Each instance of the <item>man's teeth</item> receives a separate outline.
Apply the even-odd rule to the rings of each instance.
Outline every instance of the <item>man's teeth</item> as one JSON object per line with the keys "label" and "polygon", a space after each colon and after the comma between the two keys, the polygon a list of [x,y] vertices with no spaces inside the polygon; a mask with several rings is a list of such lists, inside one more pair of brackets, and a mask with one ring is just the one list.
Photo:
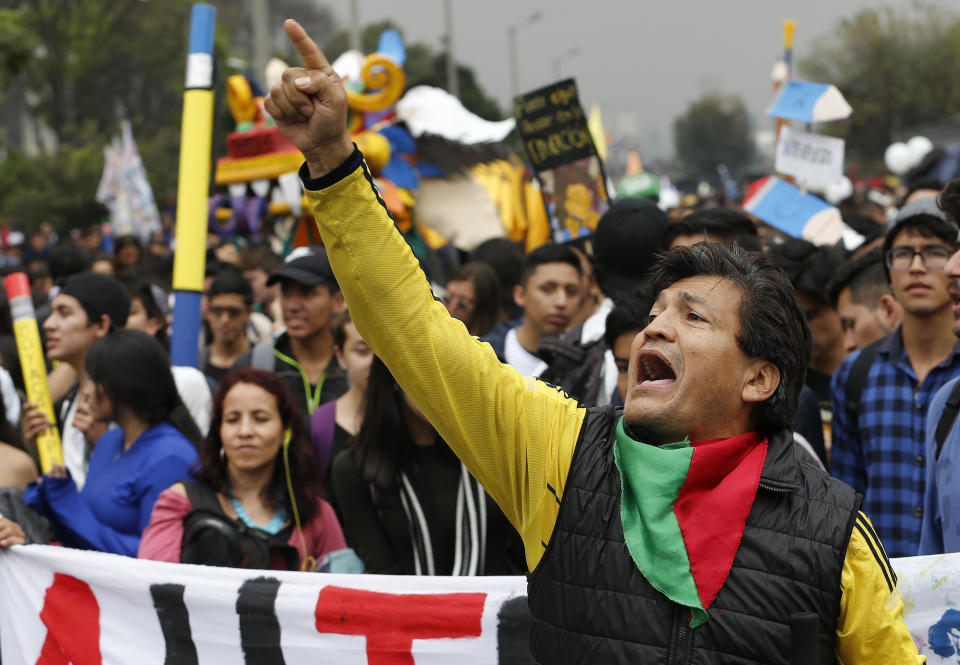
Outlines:
{"label": "man's teeth", "polygon": [[653,381],[671,378],[666,375],[661,376],[646,360],[642,360],[642,366],[644,371],[645,377],[649,380]]}

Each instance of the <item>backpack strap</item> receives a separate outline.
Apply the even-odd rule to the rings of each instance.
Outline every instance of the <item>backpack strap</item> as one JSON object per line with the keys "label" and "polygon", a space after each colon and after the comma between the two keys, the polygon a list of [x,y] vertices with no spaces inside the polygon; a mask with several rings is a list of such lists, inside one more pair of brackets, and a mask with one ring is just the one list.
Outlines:
{"label": "backpack strap", "polygon": [[318,472],[318,477],[323,481],[326,477],[335,436],[335,427],[336,399],[322,404],[311,414],[310,423],[310,439]]}
{"label": "backpack strap", "polygon": [[960,379],[954,383],[938,422],[935,434],[936,445],[935,456],[935,460],[938,460],[943,446],[949,433],[953,426],[960,410]]}
{"label": "backpack strap", "polygon": [[193,510],[206,510],[216,514],[223,514],[223,510],[215,491],[205,483],[194,481],[183,481],[187,496],[191,504]]}
{"label": "backpack strap", "polygon": [[860,407],[860,400],[867,383],[869,372],[879,350],[881,343],[885,341],[886,336],[863,348],[858,356],[853,362],[845,388],[845,408],[850,417],[855,419]]}

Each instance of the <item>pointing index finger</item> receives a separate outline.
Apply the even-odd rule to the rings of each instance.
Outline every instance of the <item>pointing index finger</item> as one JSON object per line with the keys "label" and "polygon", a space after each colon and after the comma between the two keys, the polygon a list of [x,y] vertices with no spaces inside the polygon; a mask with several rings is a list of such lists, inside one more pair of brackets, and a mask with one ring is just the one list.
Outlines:
{"label": "pointing index finger", "polygon": [[329,69],[330,65],[325,56],[301,25],[295,19],[287,19],[284,23],[285,30],[289,38],[296,48],[300,55],[306,69],[313,69],[320,70]]}

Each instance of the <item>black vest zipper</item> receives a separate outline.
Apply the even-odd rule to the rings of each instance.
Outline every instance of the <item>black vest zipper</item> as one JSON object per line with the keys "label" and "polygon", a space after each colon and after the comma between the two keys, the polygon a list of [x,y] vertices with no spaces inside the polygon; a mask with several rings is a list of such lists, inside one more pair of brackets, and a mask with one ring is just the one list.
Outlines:
{"label": "black vest zipper", "polygon": [[689,665],[692,659],[692,628],[690,627],[691,611],[683,606],[675,605],[674,610],[673,627],[671,633],[671,640],[667,654],[667,665]]}

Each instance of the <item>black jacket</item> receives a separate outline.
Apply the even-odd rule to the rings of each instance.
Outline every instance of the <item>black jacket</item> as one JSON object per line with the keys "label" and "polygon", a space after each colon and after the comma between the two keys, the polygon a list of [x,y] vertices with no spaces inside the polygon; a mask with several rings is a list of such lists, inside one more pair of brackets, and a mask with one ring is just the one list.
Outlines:
{"label": "black jacket", "polygon": [[757,493],[730,574],[708,611],[711,619],[695,629],[689,628],[690,613],[655,590],[638,570],[625,545],[620,515],[621,479],[614,460],[615,425],[622,411],[606,407],[588,410],[571,466],[554,532],[542,560],[531,575],[528,592],[532,617],[531,654],[536,663],[682,663],[769,664],[790,662],[791,618],[801,613],[814,613],[819,619],[818,636],[820,663],[834,663],[835,628],[841,599],[840,576],[849,540],[861,499],[851,488],[820,471],[798,454],[790,432],[784,430],[771,438]]}

